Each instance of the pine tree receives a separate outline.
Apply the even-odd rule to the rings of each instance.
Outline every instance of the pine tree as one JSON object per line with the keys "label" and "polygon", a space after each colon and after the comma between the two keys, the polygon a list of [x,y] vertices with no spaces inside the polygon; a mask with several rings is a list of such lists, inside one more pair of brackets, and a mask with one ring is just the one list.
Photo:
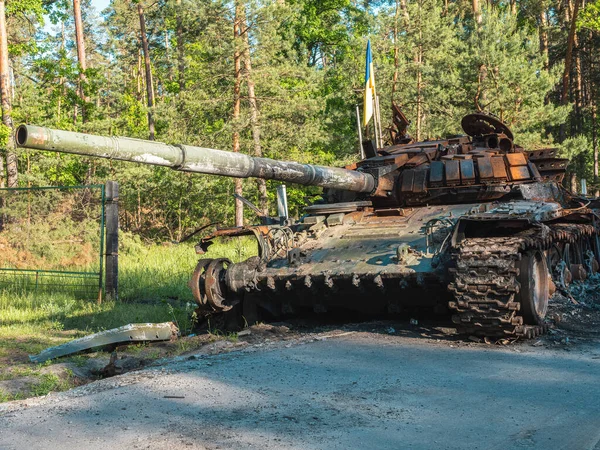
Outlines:
{"label": "pine tree", "polygon": [[[519,143],[529,147],[552,141],[552,136],[546,132],[566,121],[570,106],[559,106],[546,101],[546,98],[560,80],[561,66],[555,65],[551,70],[545,70],[545,57],[539,50],[539,40],[537,36],[518,26],[518,20],[514,15],[494,9],[486,10],[479,29],[470,29],[464,39],[463,59],[461,57],[460,76],[464,89],[458,97],[463,99],[465,112],[471,109],[492,113],[512,128]],[[485,66],[485,74],[479,69]]]}

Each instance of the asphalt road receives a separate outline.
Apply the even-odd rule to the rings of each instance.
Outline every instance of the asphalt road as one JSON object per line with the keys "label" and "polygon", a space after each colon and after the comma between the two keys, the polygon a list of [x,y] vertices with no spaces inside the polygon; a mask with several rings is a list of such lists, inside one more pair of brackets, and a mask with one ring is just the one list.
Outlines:
{"label": "asphalt road", "polygon": [[133,373],[96,382],[67,393],[5,405],[0,408],[0,449],[54,449],[58,448],[107,449],[155,448],[260,449],[503,449],[600,449],[600,344],[569,350],[518,345],[507,347],[461,344],[368,333],[359,333],[318,341],[269,344],[236,352],[174,362],[162,368]]}

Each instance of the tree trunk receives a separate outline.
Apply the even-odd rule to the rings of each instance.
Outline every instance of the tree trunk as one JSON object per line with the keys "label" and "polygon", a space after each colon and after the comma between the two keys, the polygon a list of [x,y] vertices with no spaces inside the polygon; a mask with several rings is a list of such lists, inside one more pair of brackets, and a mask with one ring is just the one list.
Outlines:
{"label": "tree trunk", "polygon": [[136,74],[137,88],[137,98],[140,102],[142,99],[142,59],[141,52],[138,52],[138,61]]}
{"label": "tree trunk", "polygon": [[[78,94],[83,104],[82,111],[82,119],[85,123],[86,117],[85,105],[87,100],[84,88],[85,80],[86,82],[85,72],[87,68],[83,26],[81,12],[81,7],[80,0],[73,0],[73,7],[75,27],[76,42],[78,63],[79,63],[79,77]],[[75,120],[77,113],[75,110]]]}
{"label": "tree trunk", "polygon": [[[568,94],[569,92],[569,84],[572,67],[574,41],[575,43],[576,24],[579,8],[580,0],[574,0],[575,2],[573,8],[572,14],[569,14],[570,22],[570,26],[567,44],[567,47],[565,59],[565,65],[562,80],[561,105],[567,105],[569,100]],[[560,139],[561,141],[565,139],[565,126],[563,123],[560,128]]]}
{"label": "tree trunk", "polygon": [[422,84],[421,61],[421,46],[419,46],[418,54],[416,59],[417,65],[417,86],[416,84],[417,92],[417,100],[416,125],[416,140],[421,142],[422,114]]}
{"label": "tree trunk", "polygon": [[597,108],[595,96],[595,90],[593,87],[590,94],[591,102],[592,135],[593,153],[593,171],[594,183],[595,195],[596,197],[600,196],[600,186],[598,186],[599,178],[599,157],[597,125]]}
{"label": "tree trunk", "polygon": [[[247,24],[242,32],[244,45],[243,54],[244,73],[248,89],[248,98],[250,109],[250,120],[252,131],[254,154],[257,158],[262,156],[262,150],[260,134],[259,110],[255,94],[255,84],[252,75],[252,70],[250,49],[249,36],[249,27]],[[264,214],[268,216],[268,199],[266,183],[265,179],[256,178],[259,197],[259,207]],[[240,24],[246,24],[245,9],[243,5],[240,12],[244,15],[240,19]]]}
{"label": "tree trunk", "polygon": [[137,4],[140,26],[141,37],[145,68],[148,111],[149,140],[155,140],[154,108],[154,94],[151,67],[151,63],[149,53],[149,48],[146,30],[144,11],[141,2]]}
{"label": "tree trunk", "polygon": [[176,5],[177,5],[176,16],[176,32],[177,48],[178,70],[178,80],[180,92],[185,88],[185,53],[183,33],[183,18],[182,4],[181,0],[177,0]]}
{"label": "tree trunk", "polygon": [[482,21],[482,17],[481,10],[479,2],[479,0],[472,0],[473,17],[477,25],[481,25]]}
{"label": "tree trunk", "polygon": [[574,56],[575,64],[575,73],[576,81],[575,88],[576,86],[575,95],[575,109],[576,115],[575,125],[575,130],[578,134],[583,132],[583,124],[584,120],[582,116],[583,102],[583,89],[582,70],[581,57],[579,47],[579,42],[577,38],[577,34],[575,34],[574,43],[575,52]]}
{"label": "tree trunk", "polygon": [[419,43],[417,47],[417,51],[415,58],[417,72],[416,83],[417,96],[416,113],[416,140],[419,141],[422,139],[422,98],[422,73],[423,51],[423,46],[422,42],[423,38],[422,32],[423,22],[421,7],[421,1],[419,1],[419,13],[418,17],[419,37]]}
{"label": "tree trunk", "polygon": [[[240,0],[236,0],[235,7],[235,15],[233,27],[234,43],[234,83],[233,98],[234,102],[233,107],[233,115],[232,119],[234,128],[232,135],[232,146],[233,152],[240,152],[240,135],[239,131],[240,109],[240,102],[241,80],[242,75],[241,71],[242,43],[240,40],[241,17],[243,12],[243,6]],[[243,226],[243,204],[237,197],[235,200],[235,226],[239,227]],[[242,179],[236,178],[234,192],[239,195],[243,195],[242,184]]]}
{"label": "tree trunk", "polygon": [[10,130],[7,139],[6,154],[7,164],[7,181],[8,187],[17,187],[18,175],[17,157],[15,151],[15,146],[11,110],[9,57],[8,52],[8,41],[6,25],[5,6],[5,0],[0,0],[0,88],[2,115],[2,122]]}
{"label": "tree trunk", "polygon": [[548,70],[549,59],[549,55],[548,50],[549,46],[548,35],[548,23],[547,10],[545,4],[542,4],[540,8],[540,15],[539,19],[540,23],[539,27],[540,47],[540,51],[544,58],[544,69]]}
{"label": "tree trunk", "polygon": [[394,25],[393,29],[394,49],[394,70],[392,84],[392,102],[394,99],[394,93],[396,92],[399,66],[399,51],[398,44],[399,26],[400,4],[400,0],[395,0],[395,6]]}
{"label": "tree trunk", "polygon": [[600,187],[598,186],[599,178],[599,151],[598,147],[597,124],[597,113],[596,106],[594,103],[592,106],[592,132],[593,150],[593,154],[594,162],[593,171],[595,190],[595,195],[596,197],[600,196]]}

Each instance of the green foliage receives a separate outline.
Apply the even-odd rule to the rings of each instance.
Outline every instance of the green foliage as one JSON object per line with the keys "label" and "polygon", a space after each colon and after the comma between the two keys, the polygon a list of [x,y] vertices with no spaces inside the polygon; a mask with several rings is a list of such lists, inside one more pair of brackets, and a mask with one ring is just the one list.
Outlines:
{"label": "green foliage", "polygon": [[[464,114],[479,110],[495,114],[513,128],[518,144],[537,149],[576,134],[592,137],[591,103],[574,109],[559,100],[567,31],[562,9],[545,2],[520,2],[515,15],[505,1],[483,9],[481,25],[474,22],[470,2],[444,2],[440,0],[410,0],[404,12],[401,1],[353,2],[349,0],[257,0],[241,2],[245,9],[247,33],[259,111],[260,141],[264,157],[340,166],[358,159],[355,107],[362,104],[365,46],[368,38],[372,41],[377,89],[384,127],[390,123],[389,106],[393,98],[412,122],[409,133],[424,140],[461,133],[460,120]],[[137,4],[127,0],[112,0],[100,19],[89,0],[82,2],[88,67],[82,79],[76,57],[71,1],[20,0],[9,3],[10,38],[16,89],[13,104],[13,120],[71,130],[143,138],[148,136],[146,83]],[[154,112],[157,140],[231,150],[233,131],[239,131],[242,153],[254,153],[247,82],[241,84],[241,118],[233,122],[234,50],[247,44],[233,36],[234,2],[224,0],[167,2],[141,0],[145,11],[155,101]],[[177,173],[161,168],[29,151],[19,154],[22,185],[100,183],[113,178],[121,184],[121,227],[146,239],[177,242],[200,227],[217,221],[224,226],[233,223],[233,180]],[[593,82],[580,90],[598,103],[596,84],[600,78],[592,53],[600,46],[598,32],[579,32],[579,64]],[[319,189],[288,186],[291,213],[300,215],[302,206],[318,197]],[[597,30],[598,0],[581,10],[578,29]],[[245,197],[258,203],[257,183],[249,180],[243,183]],[[550,41],[549,60],[539,46],[543,31]],[[273,213],[276,182],[268,182],[270,205]],[[41,28],[42,10],[55,27]],[[256,220],[252,211],[245,211],[247,223]],[[0,145],[8,134],[0,128]],[[80,85],[87,96],[84,101],[79,94]]]}
{"label": "green foliage", "polygon": [[0,147],[4,148],[7,145],[8,139],[11,133],[11,129],[4,124],[0,122]]}
{"label": "green foliage", "polygon": [[600,0],[596,0],[587,4],[584,9],[580,12],[578,20],[577,25],[579,29],[584,28],[600,31]]}
{"label": "green foliage", "polygon": [[560,146],[560,153],[562,157],[568,158],[574,160],[578,156],[587,153],[591,145],[589,140],[586,136],[580,135],[578,136],[571,137],[562,142]]}
{"label": "green foliage", "polygon": [[15,25],[14,29],[8,30],[12,38],[9,42],[9,52],[11,57],[25,56],[33,53],[37,51],[37,43],[34,37],[36,31],[36,27],[43,24],[43,17],[44,9],[42,0],[12,0],[6,3],[6,14],[8,23]]}
{"label": "green foliage", "polygon": [[474,99],[474,108],[493,113],[514,130],[517,141],[522,133],[537,133],[537,142],[544,142],[547,129],[565,122],[571,106],[558,106],[546,101],[546,97],[559,81],[562,70],[561,65],[556,65],[550,70],[544,70],[544,57],[539,51],[539,41],[537,36],[518,26],[517,17],[508,12],[499,12],[491,9],[483,17],[483,22],[478,30],[468,32],[465,41],[465,51],[466,57],[461,60],[461,70],[464,89],[460,96],[464,99]]}
{"label": "green foliage", "polygon": [[60,391],[65,390],[71,387],[71,385],[68,380],[62,380],[55,374],[44,374],[40,376],[40,381],[33,386],[31,391],[34,396],[42,396],[54,391]]}

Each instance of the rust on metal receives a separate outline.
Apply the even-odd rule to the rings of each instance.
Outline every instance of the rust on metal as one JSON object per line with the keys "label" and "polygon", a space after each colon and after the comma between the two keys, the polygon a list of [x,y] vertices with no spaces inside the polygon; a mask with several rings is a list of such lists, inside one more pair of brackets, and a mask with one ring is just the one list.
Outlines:
{"label": "rust on metal", "polygon": [[506,168],[503,156],[495,156],[491,158],[493,174],[494,179],[498,181],[502,181],[506,180],[507,176]]}
{"label": "rust on metal", "polygon": [[525,166],[514,166],[510,167],[510,176],[511,180],[518,181],[529,179],[531,176],[528,168],[525,164]]}
{"label": "rust on metal", "polygon": [[444,161],[445,167],[445,178],[447,186],[452,186],[460,184],[460,165],[458,160],[448,160]]}
{"label": "rust on metal", "polygon": [[505,155],[505,156],[510,167],[511,166],[522,166],[527,165],[527,160],[524,154],[522,153],[509,153]]}

